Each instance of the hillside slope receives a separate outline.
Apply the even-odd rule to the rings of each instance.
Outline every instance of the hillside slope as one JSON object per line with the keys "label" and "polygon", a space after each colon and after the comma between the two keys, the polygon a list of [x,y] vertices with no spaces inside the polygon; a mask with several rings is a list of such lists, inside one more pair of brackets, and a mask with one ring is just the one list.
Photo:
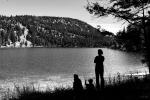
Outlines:
{"label": "hillside slope", "polygon": [[37,16],[30,16],[26,15],[24,16],[14,16],[8,17],[4,16],[0,16],[0,43],[1,47],[5,46],[6,47],[29,47],[33,46],[52,47],[99,47],[103,46],[107,44],[102,34],[94,28],[88,24],[79,20],[70,18],[58,17]]}

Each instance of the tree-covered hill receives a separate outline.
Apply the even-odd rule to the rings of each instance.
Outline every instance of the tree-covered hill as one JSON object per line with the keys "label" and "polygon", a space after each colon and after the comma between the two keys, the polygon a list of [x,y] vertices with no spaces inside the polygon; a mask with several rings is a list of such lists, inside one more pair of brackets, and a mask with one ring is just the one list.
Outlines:
{"label": "tree-covered hill", "polygon": [[90,25],[82,21],[76,19],[60,17],[37,16],[32,16],[27,15],[23,16],[14,16],[8,17],[4,16],[0,16],[0,43],[1,47],[4,46],[19,47],[34,46],[53,47],[99,47],[106,46],[107,44],[106,40],[102,34],[95,28],[94,28]]}

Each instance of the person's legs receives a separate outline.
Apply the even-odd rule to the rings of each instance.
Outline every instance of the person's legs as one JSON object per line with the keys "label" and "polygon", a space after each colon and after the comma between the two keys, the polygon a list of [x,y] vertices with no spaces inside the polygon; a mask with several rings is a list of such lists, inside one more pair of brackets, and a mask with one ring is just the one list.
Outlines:
{"label": "person's legs", "polygon": [[101,87],[103,90],[104,86],[104,72],[102,72],[104,71],[100,72],[101,83]]}
{"label": "person's legs", "polygon": [[95,73],[96,75],[96,87],[98,90],[100,86],[99,83],[99,72],[96,71]]}

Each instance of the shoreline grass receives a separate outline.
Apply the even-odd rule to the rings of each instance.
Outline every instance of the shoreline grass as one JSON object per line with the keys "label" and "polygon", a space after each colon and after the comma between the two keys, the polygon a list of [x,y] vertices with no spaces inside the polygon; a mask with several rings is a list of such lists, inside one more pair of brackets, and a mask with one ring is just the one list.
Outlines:
{"label": "shoreline grass", "polygon": [[22,88],[18,87],[16,87],[16,95],[10,95],[6,94],[4,98],[1,100],[62,100],[60,99],[69,100],[85,100],[83,99],[91,100],[91,99],[95,100],[99,99],[104,100],[112,100],[110,99],[119,100],[150,100],[150,75],[143,75],[145,76],[138,78],[140,77],[129,75],[127,79],[123,79],[123,77],[122,76],[118,74],[118,75],[116,78],[112,79],[110,79],[103,90],[97,90],[96,88],[92,91],[88,91],[85,87],[83,91],[79,96],[82,98],[76,98],[76,96],[72,88],[71,87],[65,88],[57,88],[54,90],[48,89],[45,91],[36,90],[34,87],[27,87],[27,86]]}

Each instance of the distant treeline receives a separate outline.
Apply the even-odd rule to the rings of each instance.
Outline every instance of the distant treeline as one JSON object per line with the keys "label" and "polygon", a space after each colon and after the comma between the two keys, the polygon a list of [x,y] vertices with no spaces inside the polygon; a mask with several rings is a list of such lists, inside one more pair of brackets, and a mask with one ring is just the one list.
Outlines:
{"label": "distant treeline", "polygon": [[94,28],[90,25],[82,21],[76,19],[60,17],[56,17],[38,16],[33,16],[26,15],[22,16],[12,16],[8,17],[4,16],[0,16],[0,44],[1,46],[5,46],[7,44],[11,41],[11,43],[16,43],[14,42],[20,41],[20,37],[23,33],[24,35],[24,28],[20,28],[19,24],[23,25],[27,30],[28,28],[28,33],[26,37],[26,39],[32,43],[32,46],[54,47],[97,47],[110,46],[110,39],[106,37],[99,31],[95,28]]}
{"label": "distant treeline", "polygon": [[[142,24],[140,23],[133,23],[136,25],[129,24],[125,30],[125,28],[121,31],[118,32],[115,37],[115,44],[111,46],[114,48],[126,51],[143,51],[145,47],[144,32],[143,34]],[[149,34],[150,31],[149,28],[150,24],[149,24],[150,22],[150,21],[146,23],[146,27]]]}
{"label": "distant treeline", "polygon": [[[4,16],[0,16],[0,46],[5,46],[8,44],[14,44],[19,41],[21,46],[22,44],[26,45],[29,40],[32,44],[32,46],[54,47],[105,47],[127,51],[140,51],[145,47],[144,44],[144,38],[141,26],[141,23],[135,23],[135,25],[131,25],[131,23],[125,30],[125,28],[121,31],[120,31],[115,35],[112,33],[105,30],[101,30],[97,28],[95,28],[88,24],[84,22],[77,19],[68,18],[64,17],[57,17],[39,16],[34,16],[26,15],[22,16],[9,16],[11,17]],[[25,35],[25,29],[29,30],[27,36],[23,35],[24,33]],[[21,40],[21,36],[23,36],[27,41],[23,41]],[[150,21],[148,21],[145,25],[149,26]],[[146,30],[149,32],[150,30]]]}
{"label": "distant treeline", "polygon": [[[134,52],[145,51],[145,42],[144,35],[142,27],[143,26],[139,23],[134,23],[139,25],[135,25],[129,24],[125,30],[125,28],[117,33],[114,37],[114,44],[113,44],[109,47],[113,48],[118,49],[125,51],[130,51]],[[146,23],[146,30],[149,34],[150,31],[150,21]]]}

